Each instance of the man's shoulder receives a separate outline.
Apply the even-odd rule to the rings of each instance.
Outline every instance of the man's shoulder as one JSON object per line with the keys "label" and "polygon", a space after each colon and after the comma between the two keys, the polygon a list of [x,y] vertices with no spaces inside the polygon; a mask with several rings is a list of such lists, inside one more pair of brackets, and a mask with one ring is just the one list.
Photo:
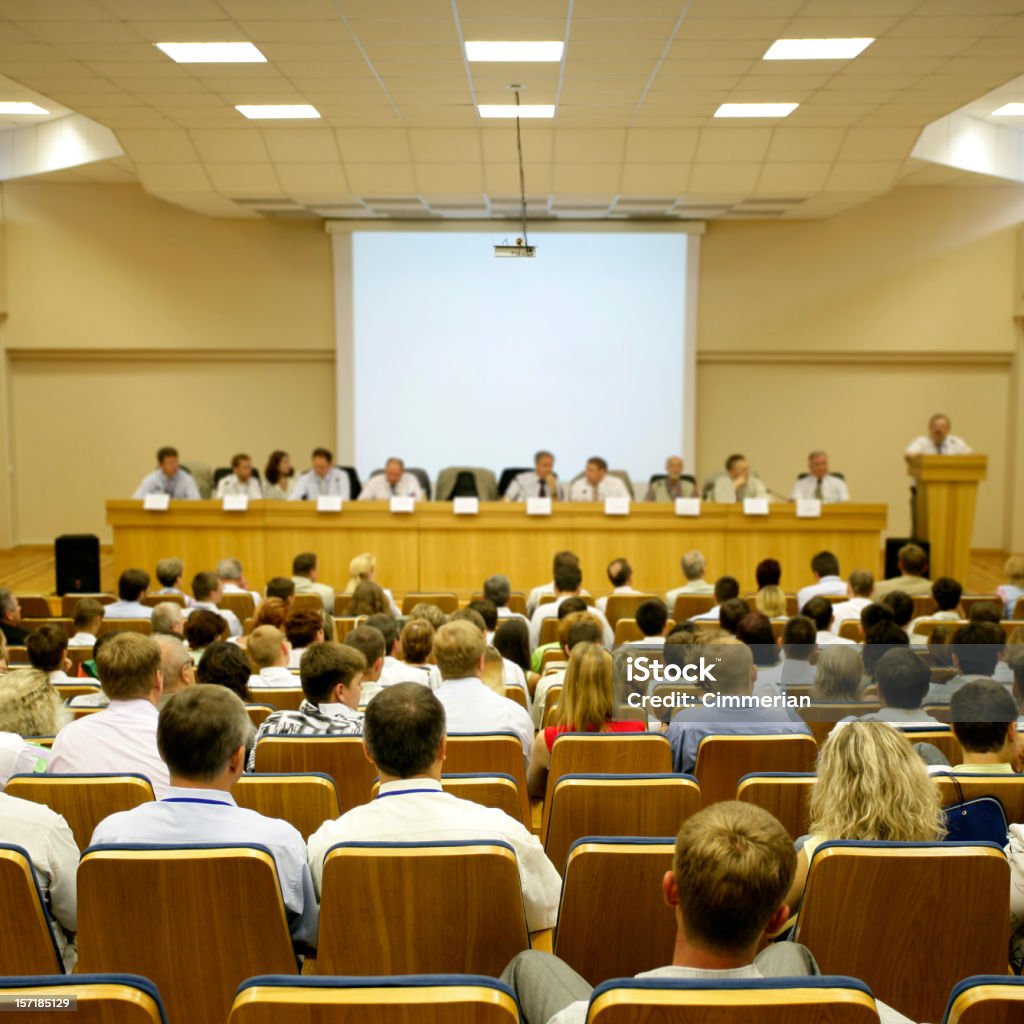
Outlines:
{"label": "man's shoulder", "polygon": [[64,817],[46,805],[0,792],[0,822],[8,821],[45,831],[51,831],[68,827]]}

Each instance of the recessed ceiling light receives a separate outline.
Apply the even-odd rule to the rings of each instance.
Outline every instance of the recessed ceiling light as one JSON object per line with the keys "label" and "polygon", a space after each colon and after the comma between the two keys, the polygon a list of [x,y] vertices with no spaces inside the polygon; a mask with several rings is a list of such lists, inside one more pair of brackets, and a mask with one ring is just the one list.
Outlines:
{"label": "recessed ceiling light", "polygon": [[875,41],[874,38],[823,38],[821,39],[780,39],[774,42],[762,58],[765,60],[837,60],[854,58]]}
{"label": "recessed ceiling light", "polygon": [[777,118],[786,117],[798,107],[798,103],[722,103],[713,116],[720,118]]}
{"label": "recessed ceiling light", "polygon": [[252,119],[313,119],[320,118],[320,113],[312,105],[304,104],[249,105],[243,104],[234,107],[247,118]]}
{"label": "recessed ceiling light", "polygon": [[1024,102],[1008,102],[992,112],[992,116],[1024,116]]}
{"label": "recessed ceiling light", "polygon": [[466,57],[470,62],[557,62],[561,60],[565,44],[560,41],[467,41],[465,45]]}
{"label": "recessed ceiling light", "polygon": [[478,109],[481,118],[515,118],[517,115],[522,118],[554,118],[555,105],[535,104],[524,104],[517,106],[513,104],[479,104]]}
{"label": "recessed ceiling light", "polygon": [[5,115],[16,115],[20,116],[33,115],[37,116],[42,115],[46,115],[50,112],[33,102],[12,101],[8,102],[0,102],[0,114]]}
{"label": "recessed ceiling light", "polygon": [[154,45],[177,63],[266,63],[267,59],[256,46],[249,42],[161,42]]}

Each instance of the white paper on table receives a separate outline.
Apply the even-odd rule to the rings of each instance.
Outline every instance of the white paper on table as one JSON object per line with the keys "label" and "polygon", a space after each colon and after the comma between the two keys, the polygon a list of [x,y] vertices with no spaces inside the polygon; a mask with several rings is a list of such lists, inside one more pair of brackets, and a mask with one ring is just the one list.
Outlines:
{"label": "white paper on table", "polygon": [[144,496],[143,510],[154,511],[168,511],[170,502],[170,496],[165,493],[155,493]]}
{"label": "white paper on table", "polygon": [[746,498],[743,502],[743,511],[745,515],[769,515],[769,503],[767,498]]}
{"label": "white paper on table", "polygon": [[692,497],[686,498],[677,498],[675,501],[675,514],[678,516],[688,516],[693,517],[700,516],[701,512],[701,502],[699,498]]}
{"label": "white paper on table", "polygon": [[796,518],[820,518],[822,514],[822,503],[819,499],[797,499],[796,504]]}
{"label": "white paper on table", "polygon": [[390,512],[395,513],[409,514],[413,512],[415,507],[415,499],[410,496],[391,496],[389,503]]}
{"label": "white paper on table", "polygon": [[244,512],[248,510],[249,504],[249,499],[248,495],[224,495],[222,502],[222,507],[223,511],[237,511]]}
{"label": "white paper on table", "polygon": [[464,497],[457,497],[453,499],[453,513],[456,515],[475,515],[479,514],[479,501],[478,497],[466,496]]}
{"label": "white paper on table", "polygon": [[627,496],[619,496],[615,497],[606,497],[604,507],[605,514],[611,516],[628,516],[630,513],[630,498]]}
{"label": "white paper on table", "polygon": [[317,499],[317,503],[316,507],[318,512],[322,512],[337,513],[342,511],[342,507],[343,501],[341,495],[320,495]]}
{"label": "white paper on table", "polygon": [[550,516],[552,513],[552,499],[549,497],[533,497],[526,500],[526,514],[533,516]]}

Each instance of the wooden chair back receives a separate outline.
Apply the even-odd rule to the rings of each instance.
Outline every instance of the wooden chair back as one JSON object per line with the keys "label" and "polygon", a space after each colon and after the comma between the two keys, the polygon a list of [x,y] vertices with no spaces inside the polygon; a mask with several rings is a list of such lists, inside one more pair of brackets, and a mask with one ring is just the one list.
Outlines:
{"label": "wooden chair back", "polygon": [[117,632],[132,632],[147,635],[152,635],[152,621],[144,618],[115,618],[113,619],[104,619],[99,626],[97,637],[108,633]]}
{"label": "wooden chair back", "polygon": [[558,629],[561,621],[555,616],[551,616],[542,620],[539,636],[539,645],[541,646],[558,642]]}
{"label": "wooden chair back", "polygon": [[912,744],[921,742],[931,744],[939,749],[951,766],[963,763],[963,753],[959,742],[949,726],[937,726],[933,728],[904,728],[900,730]]}
{"label": "wooden chair back", "polygon": [[[1010,873],[1005,855],[995,847],[953,843],[916,843],[843,842],[823,844],[812,857],[794,939],[811,949],[823,973],[846,973],[867,983],[876,997],[917,1022],[941,1020],[947,995],[956,982],[970,975],[1006,972],[1009,931],[1006,903]],[[907,942],[908,913],[913,917],[915,931],[928,937],[928,942]]]}
{"label": "wooden chair back", "polygon": [[78,696],[91,696],[101,692],[99,685],[95,682],[91,684],[83,681],[83,683],[57,683],[53,684],[53,688],[60,698],[63,704]]}
{"label": "wooden chair back", "polygon": [[809,803],[811,791],[816,782],[816,774],[809,773],[756,772],[741,777],[736,793],[736,800],[753,804],[768,811],[781,822],[794,840],[809,833]]}
{"label": "wooden chair back", "polygon": [[165,594],[150,594],[143,596],[140,602],[148,607],[155,607],[159,604],[167,602],[171,602],[177,604],[182,608],[186,607],[186,599],[185,595],[176,593],[169,593]]}
{"label": "wooden chair back", "polygon": [[342,843],[329,850],[324,860],[317,970],[323,974],[378,975],[449,973],[471,973],[497,977],[516,954],[530,946],[517,861],[512,847],[501,841],[464,841],[447,843]]}
{"label": "wooden chair back", "polygon": [[10,795],[45,805],[64,817],[72,831],[80,850],[86,849],[99,822],[112,814],[130,809],[155,799],[150,780],[141,774],[43,774],[15,775],[8,782],[4,792]]}
{"label": "wooden chair back", "polygon": [[337,789],[333,778],[321,773],[270,774],[250,773],[242,776],[233,788],[232,795],[238,805],[254,810],[267,817],[285,820],[294,826],[306,841],[325,821],[339,818],[341,810]]}
{"label": "wooden chair back", "polygon": [[276,710],[273,705],[266,703],[246,703],[246,710],[254,727],[258,729],[261,724]]}
{"label": "wooden chair back", "polygon": [[934,599],[931,595],[912,595],[913,607],[913,617],[915,618],[932,615],[938,608]]}
{"label": "wooden chair back", "polygon": [[516,817],[529,827],[532,817],[531,806],[527,787],[522,742],[513,733],[480,733],[476,734],[448,734],[446,747],[445,774],[501,774],[510,776],[515,782],[520,798],[520,812]]}
{"label": "wooden chair back", "polygon": [[401,607],[402,615],[408,615],[416,605],[422,603],[433,604],[446,614],[450,614],[458,610],[458,595],[454,592],[410,592],[404,596]]}
{"label": "wooden chair back", "polygon": [[28,658],[27,647],[23,645],[10,645],[7,647],[8,665],[10,668],[16,667],[27,666],[30,664]]}
{"label": "wooden chair back", "polygon": [[528,710],[528,703],[527,694],[523,687],[516,685],[505,686],[503,691],[505,697],[520,705],[524,710]]}
{"label": "wooden chair back", "polygon": [[1024,619],[1024,595],[1023,597],[1018,598],[1014,606],[1012,617],[1013,620],[1020,620]]}
{"label": "wooden chair back", "polygon": [[91,645],[86,647],[69,647],[66,652],[66,656],[71,663],[72,668],[68,673],[71,677],[76,677],[81,663],[93,659],[93,649]]}
{"label": "wooden chair back", "polygon": [[585,837],[659,837],[675,835],[684,821],[700,809],[700,790],[695,780],[688,776],[671,774],[649,775],[629,775],[586,774],[582,775],[563,775],[553,791],[543,841],[548,857],[559,871],[563,872],[569,851],[574,842]]}
{"label": "wooden chair back", "polygon": [[993,604],[1003,609],[1006,603],[997,595],[993,593],[988,594],[963,595],[960,604],[964,617],[969,619],[971,611],[974,605],[984,603]]}
{"label": "wooden chair back", "polygon": [[956,776],[956,781],[941,774],[931,776],[940,789],[942,806],[949,806],[959,801],[957,782],[965,800],[988,796],[996,797],[1003,807],[1008,823],[1024,822],[1024,775],[962,774]]}
{"label": "wooden chair back", "polygon": [[855,619],[845,619],[840,623],[839,634],[841,638],[857,642],[861,641],[861,624],[859,618]]}
{"label": "wooden chair back", "polygon": [[951,992],[943,1024],[1012,1024],[1016,1021],[1024,1020],[1024,977],[1008,977],[1003,975],[969,977],[957,984]]}
{"label": "wooden chair back", "polygon": [[52,614],[50,603],[47,597],[43,595],[15,595],[21,610],[21,618],[26,619],[49,619]]}
{"label": "wooden chair back", "polygon": [[551,684],[545,691],[542,717],[544,728],[553,725],[564,684],[562,683]]}
{"label": "wooden chair back", "polygon": [[[526,594],[523,592],[512,591],[507,604],[507,608],[513,613],[526,616]],[[470,602],[484,599],[484,595],[482,591],[471,593]]]}
{"label": "wooden chair back", "polygon": [[[554,952],[594,986],[610,978],[627,977],[671,963],[677,931],[673,912],[663,903],[662,878],[672,866],[675,836],[660,838],[593,838],[574,843],[566,860]],[[615,913],[605,913],[601,909],[615,907]]]}
{"label": "wooden chair back", "polygon": [[75,593],[62,595],[60,613],[61,617],[73,617],[74,609],[78,602],[86,598],[94,599],[105,605],[113,603],[117,600],[117,596],[110,593]]}
{"label": "wooden chair back", "polygon": [[881,705],[877,702],[820,702],[796,709],[797,713],[809,727],[816,743],[820,746],[825,742],[837,722],[850,716],[857,717],[879,711]]}
{"label": "wooden chair back", "polygon": [[256,744],[255,769],[259,773],[296,774],[323,773],[334,780],[342,813],[367,802],[377,773],[375,766],[365,758],[361,736],[266,736]]}
{"label": "wooden chair back", "polygon": [[745,775],[756,772],[810,772],[816,770],[817,746],[813,737],[801,734],[766,734],[762,735],[713,735],[705,737],[699,744],[694,774],[700,786],[703,806],[735,798],[740,779]]}
{"label": "wooden chair back", "polygon": [[713,594],[681,594],[676,597],[673,609],[671,611],[671,616],[678,624],[710,610],[714,606],[715,602]]}
{"label": "wooden chair back", "polygon": [[[166,1024],[167,1020],[163,1003],[156,986],[145,978],[123,974],[84,975],[74,974],[63,976],[20,977],[0,978],[0,993],[5,999],[30,998],[59,1001],[75,996],[75,1024]],[[33,1010],[29,1018],[42,1024],[48,1017],[53,1021],[60,1021],[65,1011]]]}
{"label": "wooden chair back", "polygon": [[[259,974],[297,974],[297,968],[274,860],[267,851],[253,847],[181,847],[176,849],[97,845],[84,853],[78,872],[78,970],[84,973],[117,970],[143,976],[157,984],[171,1021],[192,1024],[224,1024],[240,982]],[[244,908],[245,928],[239,932],[239,908]]]}
{"label": "wooden chair back", "polygon": [[0,930],[0,975],[17,976],[62,974],[64,966],[48,921],[43,899],[35,877],[32,865],[25,851],[16,845],[0,844],[0,903],[3,907],[7,926]]}
{"label": "wooden chair back", "polygon": [[276,710],[297,710],[305,698],[304,692],[299,684],[299,677],[296,676],[296,686],[276,688],[257,687],[250,691],[255,696],[259,697],[259,703],[269,705]]}
{"label": "wooden chair back", "polygon": [[75,632],[72,618],[58,617],[27,617],[23,616],[22,623],[25,628],[35,631],[44,626],[54,626],[62,630],[69,639]]}
{"label": "wooden chair back", "polygon": [[240,622],[255,615],[255,602],[251,594],[245,593],[228,592],[223,594],[219,603],[221,609],[234,612]]}
{"label": "wooden chair back", "polygon": [[342,642],[349,632],[353,630],[364,621],[368,616],[362,615],[360,616],[353,616],[337,617],[333,619],[335,641]]}
{"label": "wooden chair back", "polygon": [[297,611],[301,610],[308,611],[321,612],[323,609],[323,601],[318,593],[300,593],[292,595],[291,604],[291,611]]}
{"label": "wooden chair back", "polygon": [[608,597],[605,610],[605,617],[612,629],[621,618],[635,618],[635,614],[638,607],[645,602],[651,600],[663,600],[661,595],[653,593],[644,593],[642,594],[613,594]]}
{"label": "wooden chair back", "polygon": [[334,609],[333,613],[335,617],[346,617],[348,607],[352,599],[352,594],[348,593],[336,594]]}
{"label": "wooden chair back", "polygon": [[559,648],[554,648],[544,652],[541,662],[541,673],[543,674],[550,667],[557,665],[564,668],[567,665],[566,656],[563,650]]}
{"label": "wooden chair back", "polygon": [[916,623],[915,628],[915,635],[924,636],[927,642],[930,642],[933,631],[938,627],[951,627],[954,631],[966,624],[965,620],[954,621],[933,619],[924,619]]}

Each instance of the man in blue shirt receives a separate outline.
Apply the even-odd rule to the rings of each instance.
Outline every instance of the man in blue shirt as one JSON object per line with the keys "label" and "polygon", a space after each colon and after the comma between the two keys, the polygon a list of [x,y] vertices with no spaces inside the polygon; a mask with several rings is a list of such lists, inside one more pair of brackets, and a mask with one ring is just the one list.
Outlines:
{"label": "man in blue shirt", "polygon": [[140,500],[151,494],[166,494],[171,498],[177,500],[200,500],[200,494],[194,479],[189,472],[180,468],[178,451],[172,447],[161,447],[157,453],[158,469],[144,478],[132,498]]}

